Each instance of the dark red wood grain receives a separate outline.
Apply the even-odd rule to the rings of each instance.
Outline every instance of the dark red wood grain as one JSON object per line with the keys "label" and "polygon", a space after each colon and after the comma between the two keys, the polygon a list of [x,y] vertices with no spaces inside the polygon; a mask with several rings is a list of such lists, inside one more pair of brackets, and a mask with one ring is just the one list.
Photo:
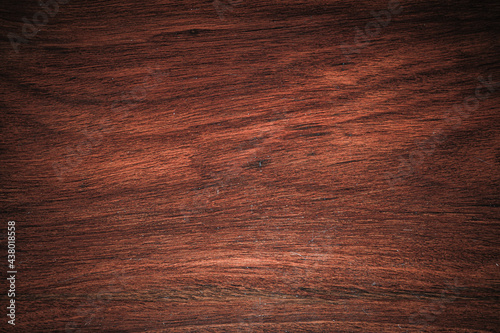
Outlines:
{"label": "dark red wood grain", "polygon": [[[499,53],[500,3],[496,1],[241,1],[61,1],[44,9],[35,1],[4,0],[0,6],[0,47],[1,159],[2,280],[7,281],[7,221],[16,221],[16,326],[7,324],[8,284],[1,288],[1,331],[45,332],[500,332],[500,222],[500,136],[499,132],[500,70]],[[34,20],[40,21],[35,31],[29,29]]]}

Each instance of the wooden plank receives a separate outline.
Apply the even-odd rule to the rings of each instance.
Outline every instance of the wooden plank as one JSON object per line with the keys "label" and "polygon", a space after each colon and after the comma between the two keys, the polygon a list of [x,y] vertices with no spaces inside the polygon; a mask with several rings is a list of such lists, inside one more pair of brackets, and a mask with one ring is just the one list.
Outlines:
{"label": "wooden plank", "polygon": [[[2,278],[7,282],[0,298],[4,314],[1,331],[50,332],[493,332],[499,331],[499,234],[500,145],[498,104],[500,96],[499,28],[500,4],[496,1],[267,1],[156,1],[141,3],[106,1],[28,3],[8,0],[0,5],[1,105],[2,113],[1,170]],[[11,300],[15,301],[15,317],[9,315]],[[9,244],[16,257],[8,257]]]}

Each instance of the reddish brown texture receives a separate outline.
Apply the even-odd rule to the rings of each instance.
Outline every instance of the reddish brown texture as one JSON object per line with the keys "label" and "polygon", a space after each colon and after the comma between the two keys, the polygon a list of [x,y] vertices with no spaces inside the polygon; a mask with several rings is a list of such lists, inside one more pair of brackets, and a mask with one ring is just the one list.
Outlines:
{"label": "reddish brown texture", "polygon": [[[372,14],[395,6],[390,1],[192,1],[170,2],[67,1],[16,53],[7,36],[10,32],[22,36],[23,20],[42,10],[36,2],[6,0],[0,6],[0,24],[4,38],[0,45],[2,130],[1,165],[2,280],[7,276],[7,221],[16,220],[16,330],[20,332],[414,332],[498,332],[500,328],[499,188],[500,140],[499,129],[500,73],[499,51],[500,5],[497,1],[404,1],[387,24],[349,55],[341,45],[354,47],[366,25],[377,21]],[[14,331],[5,315],[9,297],[1,292],[1,331]],[[478,100],[467,112],[462,102]]]}

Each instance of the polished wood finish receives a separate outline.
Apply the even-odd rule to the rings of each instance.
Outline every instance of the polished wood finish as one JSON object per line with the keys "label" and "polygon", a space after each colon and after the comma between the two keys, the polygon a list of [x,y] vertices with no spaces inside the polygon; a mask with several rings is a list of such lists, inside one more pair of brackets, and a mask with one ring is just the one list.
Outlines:
{"label": "polished wood finish", "polygon": [[[63,1],[44,10],[37,2],[6,0],[0,6],[0,20],[4,38],[0,45],[2,65],[0,87],[2,115],[1,177],[2,257],[7,264],[7,221],[16,221],[16,326],[7,324],[8,296],[2,291],[2,331],[48,332],[499,332],[500,286],[499,236],[500,142],[499,126],[500,74],[499,50],[500,5],[498,1],[249,1]],[[27,23],[46,18],[48,22],[32,31]],[[0,276],[5,280],[8,268],[6,263]]]}

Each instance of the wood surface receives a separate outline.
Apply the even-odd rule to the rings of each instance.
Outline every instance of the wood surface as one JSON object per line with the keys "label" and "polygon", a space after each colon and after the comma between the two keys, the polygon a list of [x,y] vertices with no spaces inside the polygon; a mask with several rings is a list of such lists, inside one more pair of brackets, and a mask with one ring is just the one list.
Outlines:
{"label": "wood surface", "polygon": [[8,324],[8,282],[2,284],[0,331],[10,332],[500,332],[500,169],[500,64],[499,60],[500,4],[497,0],[319,1],[188,0],[182,1],[31,1],[3,0],[0,7],[1,187],[1,279],[8,278],[8,221],[15,221],[15,325]]}

